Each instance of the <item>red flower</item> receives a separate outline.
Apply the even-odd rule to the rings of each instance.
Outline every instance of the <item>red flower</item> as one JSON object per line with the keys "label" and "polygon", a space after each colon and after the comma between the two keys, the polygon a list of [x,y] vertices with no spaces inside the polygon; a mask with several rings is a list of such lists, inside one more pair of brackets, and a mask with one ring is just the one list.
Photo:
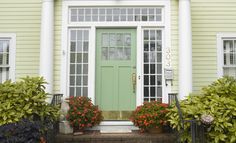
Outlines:
{"label": "red flower", "polygon": [[167,109],[168,105],[166,104],[155,101],[151,101],[153,102],[146,102],[142,105],[137,107],[135,111],[133,112],[131,117],[130,119],[134,124],[134,125],[139,127],[141,130],[142,131],[146,130],[146,129],[154,127],[158,127],[166,123],[167,118],[166,120],[165,114],[167,113],[166,107]]}
{"label": "red flower", "polygon": [[[67,121],[68,120],[69,121],[71,126],[77,129],[82,129],[86,127],[91,127],[100,123],[100,122],[103,118],[100,110],[98,110],[98,107],[92,104],[91,99],[90,99],[87,97],[73,97],[75,98],[70,98],[69,105],[70,107],[67,115],[68,117]],[[73,123],[74,122],[76,123]]]}

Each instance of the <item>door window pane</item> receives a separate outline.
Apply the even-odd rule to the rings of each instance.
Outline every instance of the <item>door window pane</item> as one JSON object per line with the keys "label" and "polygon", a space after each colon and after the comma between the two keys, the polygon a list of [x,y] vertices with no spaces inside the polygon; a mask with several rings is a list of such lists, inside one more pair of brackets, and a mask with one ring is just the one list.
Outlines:
{"label": "door window pane", "polygon": [[126,33],[118,32],[116,33],[102,33],[101,41],[102,41],[101,59],[104,60],[130,60],[131,58],[131,35],[130,33]]}

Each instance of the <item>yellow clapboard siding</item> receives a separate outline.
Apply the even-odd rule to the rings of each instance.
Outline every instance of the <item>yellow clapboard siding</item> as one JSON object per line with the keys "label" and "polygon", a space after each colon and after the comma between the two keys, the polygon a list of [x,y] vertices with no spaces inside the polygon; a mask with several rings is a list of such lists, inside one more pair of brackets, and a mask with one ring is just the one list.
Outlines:
{"label": "yellow clapboard siding", "polygon": [[27,75],[34,76],[38,75],[39,69],[39,54],[40,34],[41,4],[41,0],[0,0],[0,33],[16,33],[16,78],[17,80]]}
{"label": "yellow clapboard siding", "polygon": [[234,0],[191,0],[192,25],[193,39],[193,88],[194,92],[199,92],[202,86],[205,86],[209,84],[213,81],[217,79],[217,53],[216,38],[216,34],[222,32],[236,32],[236,1]]}
{"label": "yellow clapboard siding", "polygon": [[54,29],[55,41],[54,46],[55,44],[54,53],[54,93],[60,93],[60,79],[61,75],[60,71],[61,65],[61,21],[62,17],[61,19],[62,12],[61,14],[62,8],[62,0],[56,0],[55,3],[55,18]]}
{"label": "yellow clapboard siding", "polygon": [[172,92],[178,92],[178,69],[179,71],[178,66],[178,0],[171,0],[171,57],[172,55],[171,59],[172,65],[174,72],[174,77],[172,89]]}

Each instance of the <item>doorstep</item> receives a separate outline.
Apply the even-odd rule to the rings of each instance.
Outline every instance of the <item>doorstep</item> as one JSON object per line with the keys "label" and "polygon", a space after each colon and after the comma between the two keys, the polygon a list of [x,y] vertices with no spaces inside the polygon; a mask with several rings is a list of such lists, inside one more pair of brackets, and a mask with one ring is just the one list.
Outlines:
{"label": "doorstep", "polygon": [[131,121],[120,121],[118,120],[114,121],[102,121],[100,124],[100,125],[94,127],[89,130],[100,131],[100,133],[112,133],[110,134],[115,133],[130,133],[135,130],[139,130],[139,128],[135,127]]}
{"label": "doorstep", "polygon": [[144,133],[140,133],[137,131],[132,131],[131,133],[119,134],[101,134],[100,132],[96,131],[86,131],[85,134],[81,135],[75,136],[71,134],[70,135],[66,135],[58,134],[56,137],[56,143],[173,143],[175,142],[177,138],[175,134],[171,133],[153,134]]}

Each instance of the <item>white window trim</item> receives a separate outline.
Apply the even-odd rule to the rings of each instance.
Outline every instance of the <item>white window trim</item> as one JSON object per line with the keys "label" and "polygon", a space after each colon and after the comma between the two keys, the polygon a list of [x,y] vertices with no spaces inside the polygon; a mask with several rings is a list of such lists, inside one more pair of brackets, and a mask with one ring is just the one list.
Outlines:
{"label": "white window trim", "polygon": [[6,39],[10,41],[9,44],[9,67],[10,65],[9,72],[9,79],[14,82],[15,80],[15,64],[16,48],[16,34],[14,33],[0,33],[0,38],[2,39]]}
{"label": "white window trim", "polygon": [[[67,67],[68,59],[68,39],[69,35],[68,30],[70,28],[89,28],[91,33],[90,32],[89,51],[89,83],[88,88],[89,86],[88,94],[92,101],[95,101],[95,49],[96,45],[95,42],[96,38],[96,34],[90,34],[96,32],[96,28],[101,27],[133,27],[137,28],[137,52],[137,56],[141,56],[142,52],[138,49],[141,49],[142,40],[142,36],[141,36],[143,28],[163,28],[165,33],[163,36],[165,36],[163,39],[164,47],[167,49],[171,49],[171,20],[170,22],[171,16],[171,7],[170,0],[149,0],[137,1],[133,0],[133,1],[128,0],[120,1],[96,1],[92,0],[88,2],[87,0],[80,1],[74,0],[64,0],[62,3],[62,24],[61,43],[62,49],[61,47],[62,52],[61,61],[61,80],[60,84],[61,88],[61,93],[65,94],[64,98],[68,98],[67,90],[68,76],[68,71]],[[69,7],[73,6],[81,6],[79,7],[88,6],[90,7],[95,6],[120,6],[118,7],[127,6],[139,6],[146,7],[150,6],[163,7],[163,13],[164,13],[162,22],[103,22],[98,22],[100,23],[92,22],[69,23]],[[141,105],[142,103],[141,90],[135,93],[137,96],[136,101],[136,106]],[[137,58],[137,77],[140,76],[141,78],[141,58]],[[172,91],[169,86],[167,91],[166,89],[163,98],[163,102],[166,103],[168,102],[168,94]],[[137,89],[142,89],[141,81],[137,83]],[[165,87],[167,88],[164,84],[166,83],[163,81],[163,92]],[[163,70],[165,64],[163,61]]]}
{"label": "white window trim", "polygon": [[224,38],[225,39],[234,38],[236,39],[236,33],[218,33],[217,36],[217,75],[219,78],[223,76],[223,70],[224,62],[223,64],[224,58],[223,43]]}

